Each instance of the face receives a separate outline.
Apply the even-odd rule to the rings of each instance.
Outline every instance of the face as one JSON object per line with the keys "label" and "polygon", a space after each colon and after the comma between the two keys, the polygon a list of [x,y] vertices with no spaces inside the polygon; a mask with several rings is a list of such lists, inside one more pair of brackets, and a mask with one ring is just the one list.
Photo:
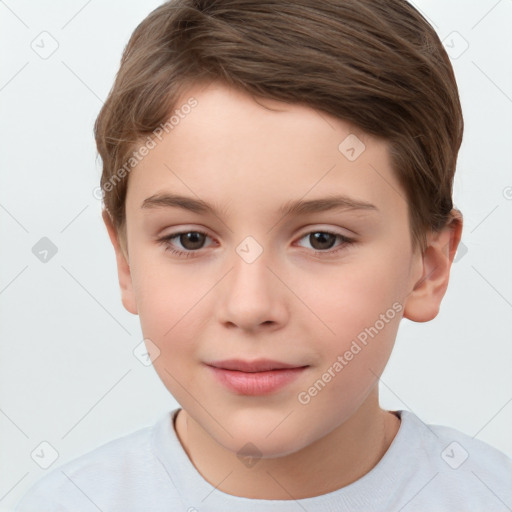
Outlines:
{"label": "face", "polygon": [[[185,411],[216,441],[234,453],[251,441],[265,457],[276,457],[304,448],[346,422],[376,390],[376,384],[387,362],[410,295],[423,270],[421,255],[412,253],[405,193],[393,175],[385,142],[353,130],[347,123],[304,106],[254,98],[219,84],[190,88],[176,108],[193,96],[197,102],[157,144],[130,173],[126,201],[126,227],[129,273],[123,292],[124,307],[139,315],[143,333],[160,352],[153,364],[163,382]],[[208,364],[230,359],[279,361],[300,369],[254,374],[214,369]],[[333,207],[332,199],[345,199]]]}

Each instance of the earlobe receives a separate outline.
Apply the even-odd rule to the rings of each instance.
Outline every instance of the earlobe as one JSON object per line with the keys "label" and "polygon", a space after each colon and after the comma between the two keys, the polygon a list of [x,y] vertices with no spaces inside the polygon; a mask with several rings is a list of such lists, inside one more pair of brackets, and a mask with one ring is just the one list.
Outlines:
{"label": "earlobe", "polygon": [[450,271],[456,251],[460,241],[462,232],[462,216],[458,210],[452,210],[452,219],[447,226],[438,232],[429,233],[427,240],[427,247],[422,255],[418,255],[418,268],[422,270],[418,279],[418,272],[412,278],[411,291],[405,300],[404,317],[416,322],[426,322],[435,318],[439,311],[440,305],[448,287]]}
{"label": "earlobe", "polygon": [[123,250],[120,243],[118,234],[113,224],[108,211],[104,208],[102,215],[108,234],[115,251],[118,276],[121,294],[122,303],[126,310],[135,315],[138,313],[132,281],[131,271],[128,259],[128,256]]}

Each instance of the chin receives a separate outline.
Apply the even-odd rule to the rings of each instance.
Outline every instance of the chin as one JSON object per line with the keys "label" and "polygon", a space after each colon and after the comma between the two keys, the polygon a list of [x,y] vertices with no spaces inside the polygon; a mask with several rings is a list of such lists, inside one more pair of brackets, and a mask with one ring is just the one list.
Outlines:
{"label": "chin", "polygon": [[297,452],[304,448],[307,444],[303,445],[290,432],[285,432],[280,436],[275,436],[266,437],[266,433],[263,433],[259,436],[255,435],[251,436],[246,433],[239,435],[233,432],[234,438],[229,437],[220,440],[224,448],[235,454],[240,458],[253,457],[256,459],[273,459],[287,456]]}
{"label": "chin", "polygon": [[250,456],[258,458],[274,458],[283,457],[299,451],[315,440],[315,432],[308,432],[307,425],[292,419],[293,414],[288,418],[282,421],[287,414],[277,413],[266,419],[257,414],[238,415],[236,419],[229,418],[227,422],[229,426],[227,429],[231,436],[222,430],[216,429],[212,436],[220,444],[226,449],[240,456]]}

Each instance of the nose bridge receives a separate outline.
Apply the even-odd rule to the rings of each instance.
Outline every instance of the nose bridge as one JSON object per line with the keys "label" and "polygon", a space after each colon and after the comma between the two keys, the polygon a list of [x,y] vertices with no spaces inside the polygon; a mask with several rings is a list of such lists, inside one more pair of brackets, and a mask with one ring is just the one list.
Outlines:
{"label": "nose bridge", "polygon": [[284,290],[282,284],[271,269],[276,263],[272,264],[271,251],[266,249],[254,236],[247,236],[236,246],[234,256],[230,260],[232,267],[221,290],[221,295],[219,308],[221,320],[246,328],[254,328],[261,324],[270,322],[279,323],[283,321],[286,310]]}

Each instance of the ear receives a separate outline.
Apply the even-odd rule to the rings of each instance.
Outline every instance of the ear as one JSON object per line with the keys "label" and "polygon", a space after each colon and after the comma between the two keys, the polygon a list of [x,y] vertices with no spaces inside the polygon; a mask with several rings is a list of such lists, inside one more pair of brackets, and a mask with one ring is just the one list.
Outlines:
{"label": "ear", "polygon": [[416,281],[412,290],[405,300],[404,317],[416,322],[426,322],[435,318],[438,314],[441,302],[448,286],[450,270],[461,238],[463,223],[462,215],[459,210],[453,209],[451,213],[452,219],[440,232],[429,232],[427,239],[427,247],[423,254],[418,254],[419,266],[423,271],[420,279]]}
{"label": "ear", "polygon": [[122,303],[126,310],[133,314],[138,314],[132,282],[131,276],[131,272],[128,259],[128,255],[124,253],[120,243],[118,233],[114,227],[108,211],[104,208],[102,215],[104,221],[111,241],[115,250],[119,283],[121,292]]}

